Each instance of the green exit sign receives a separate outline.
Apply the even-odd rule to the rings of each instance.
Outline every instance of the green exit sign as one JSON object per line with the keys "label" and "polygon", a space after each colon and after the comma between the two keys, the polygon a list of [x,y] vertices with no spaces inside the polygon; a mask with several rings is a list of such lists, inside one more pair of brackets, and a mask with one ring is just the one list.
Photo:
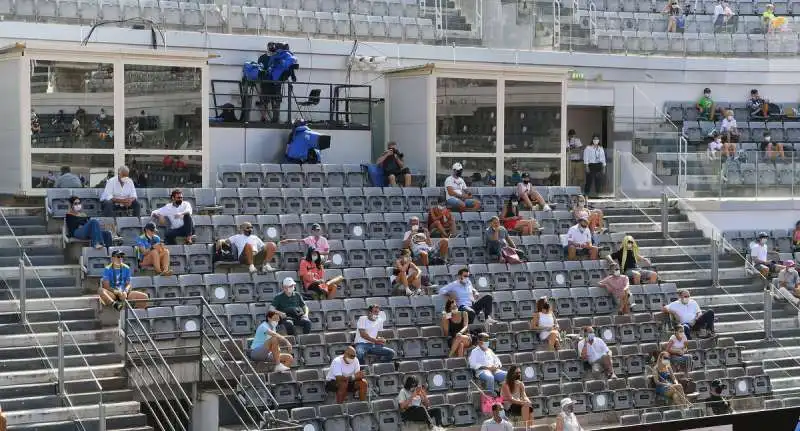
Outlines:
{"label": "green exit sign", "polygon": [[574,81],[580,81],[584,80],[584,76],[583,72],[575,71],[574,70],[569,72],[570,76],[570,79]]}

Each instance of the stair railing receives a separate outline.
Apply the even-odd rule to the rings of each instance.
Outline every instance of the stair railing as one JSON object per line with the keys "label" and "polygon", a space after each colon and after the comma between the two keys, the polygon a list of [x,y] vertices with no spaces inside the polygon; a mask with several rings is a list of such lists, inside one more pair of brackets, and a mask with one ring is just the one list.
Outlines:
{"label": "stair railing", "polygon": [[553,5],[553,50],[559,50],[561,45],[561,0],[553,0],[552,7]]}

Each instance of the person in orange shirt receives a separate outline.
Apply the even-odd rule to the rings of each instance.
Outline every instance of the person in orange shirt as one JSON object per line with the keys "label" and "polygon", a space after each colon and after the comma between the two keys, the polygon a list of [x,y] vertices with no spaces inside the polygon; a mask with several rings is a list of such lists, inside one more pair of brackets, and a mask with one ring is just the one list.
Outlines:
{"label": "person in orange shirt", "polygon": [[343,276],[338,276],[326,281],[324,272],[323,261],[319,253],[315,250],[309,248],[305,258],[301,261],[298,273],[301,278],[305,289],[313,294],[316,299],[330,299],[334,298],[336,293],[338,284],[343,281]]}
{"label": "person in orange shirt", "polygon": [[450,211],[446,206],[444,199],[440,198],[437,204],[431,207],[428,216],[428,226],[431,237],[440,238],[447,238],[456,236],[457,228],[455,220]]}

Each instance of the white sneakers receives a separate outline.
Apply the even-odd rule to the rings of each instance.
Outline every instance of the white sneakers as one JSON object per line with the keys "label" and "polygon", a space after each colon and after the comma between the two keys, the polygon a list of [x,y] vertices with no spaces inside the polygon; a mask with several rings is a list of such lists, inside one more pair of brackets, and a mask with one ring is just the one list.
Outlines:
{"label": "white sneakers", "polygon": [[277,271],[268,263],[264,263],[262,267],[262,272],[272,272]]}
{"label": "white sneakers", "polygon": [[547,204],[545,204],[543,208],[543,211],[548,211],[546,212],[552,211],[552,208]]}
{"label": "white sneakers", "polygon": [[281,363],[279,363],[274,366],[274,371],[277,372],[285,372],[290,370],[290,368],[285,365]]}
{"label": "white sneakers", "polygon": [[249,264],[249,269],[248,269],[250,273],[256,273],[257,271],[256,267],[252,264],[250,266]]}

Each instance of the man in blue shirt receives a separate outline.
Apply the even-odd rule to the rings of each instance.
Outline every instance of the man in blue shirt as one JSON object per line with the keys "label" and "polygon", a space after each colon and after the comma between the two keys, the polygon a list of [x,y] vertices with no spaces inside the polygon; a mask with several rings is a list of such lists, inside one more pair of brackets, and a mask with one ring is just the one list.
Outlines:
{"label": "man in blue shirt", "polygon": [[119,250],[114,250],[111,255],[111,263],[104,268],[101,280],[101,286],[98,293],[101,304],[105,306],[112,306],[118,310],[123,309],[125,300],[131,300],[136,308],[146,308],[149,297],[146,293],[131,290],[131,280],[132,272],[130,267],[122,262],[126,254]]}
{"label": "man in blue shirt", "polygon": [[483,311],[485,318],[485,322],[487,326],[495,322],[491,315],[493,307],[493,299],[492,295],[488,294],[478,299],[479,293],[473,286],[469,278],[470,274],[468,268],[461,268],[457,274],[457,279],[439,290],[439,295],[452,296],[455,300],[459,311],[467,311],[470,325],[475,319],[477,313]]}

